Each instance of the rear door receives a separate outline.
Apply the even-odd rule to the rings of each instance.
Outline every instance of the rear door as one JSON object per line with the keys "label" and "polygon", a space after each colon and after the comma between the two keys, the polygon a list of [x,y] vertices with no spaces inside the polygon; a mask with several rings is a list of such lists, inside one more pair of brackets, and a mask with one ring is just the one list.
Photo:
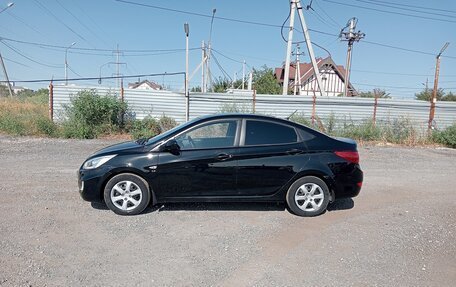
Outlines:
{"label": "rear door", "polygon": [[273,195],[283,187],[298,171],[308,160],[308,156],[305,146],[300,139],[297,130],[291,126],[273,121],[252,119],[247,119],[243,121],[243,125],[238,158],[238,195],[255,196],[262,196]]}
{"label": "rear door", "polygon": [[204,123],[185,131],[175,137],[181,149],[180,155],[174,155],[167,152],[160,153],[159,158],[159,163],[157,170],[162,196],[175,199],[179,198],[209,196],[207,197],[232,195],[236,193],[236,172],[237,162],[234,156],[237,152],[240,132],[240,121],[237,119],[224,119]]}

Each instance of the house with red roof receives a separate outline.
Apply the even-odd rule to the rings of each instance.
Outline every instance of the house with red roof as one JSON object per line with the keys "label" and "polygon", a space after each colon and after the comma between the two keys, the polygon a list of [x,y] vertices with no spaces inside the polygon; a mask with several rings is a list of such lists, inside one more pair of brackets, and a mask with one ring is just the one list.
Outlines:
{"label": "house with red roof", "polygon": [[[328,96],[338,96],[343,95],[346,83],[345,78],[345,69],[343,66],[335,64],[331,57],[316,59],[319,70],[322,78],[322,82],[327,95]],[[297,73],[297,67],[296,62],[290,64],[289,76],[288,83],[291,91],[293,91],[296,85],[297,94],[313,96],[314,91],[319,96],[319,89],[313,68],[311,63],[299,63],[300,85]],[[275,77],[282,86],[284,82],[284,66],[281,68],[275,68]],[[348,96],[356,96],[357,94],[356,90],[351,83],[348,83]]]}

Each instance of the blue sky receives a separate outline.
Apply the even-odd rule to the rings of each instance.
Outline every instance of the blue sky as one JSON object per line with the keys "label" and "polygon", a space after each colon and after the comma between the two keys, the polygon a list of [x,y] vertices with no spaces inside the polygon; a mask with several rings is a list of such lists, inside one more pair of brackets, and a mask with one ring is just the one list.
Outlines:
{"label": "blue sky", "polygon": [[[184,22],[188,22],[190,26],[190,48],[201,47],[201,41],[209,38],[210,18],[124,3],[115,0],[79,1],[57,0],[15,0],[13,6],[0,14],[0,35],[3,39],[0,46],[11,81],[41,79],[64,78],[64,64],[65,48],[56,48],[16,42],[20,41],[67,47],[76,41],[75,47],[68,49],[69,77],[97,77],[103,64],[117,60],[112,52],[118,44],[122,53],[120,60],[128,65],[121,67],[121,74],[129,75],[185,71],[185,54],[182,50],[162,52],[155,52],[150,50],[168,50],[185,48]],[[413,98],[414,93],[423,88],[428,77],[430,88],[434,82],[435,57],[445,42],[451,42],[441,61],[440,86],[446,90],[456,92],[456,1],[450,0],[429,1],[417,0],[312,0],[312,10],[304,10],[308,27],[314,30],[337,35],[351,17],[358,17],[358,29],[365,33],[367,37],[354,45],[351,79],[357,89],[366,91],[377,87],[383,88],[395,98]],[[216,18],[213,23],[212,44],[217,59],[224,71],[232,77],[237,72],[241,77],[243,59],[249,67],[279,67],[285,58],[286,44],[282,39],[279,27],[275,27],[242,23]],[[266,0],[232,1],[210,0],[166,1],[128,0],[132,2],[207,15],[215,8],[217,17],[264,23],[280,26],[289,13],[289,0]],[[329,50],[337,64],[345,65],[347,45],[335,36],[310,31],[311,40]],[[151,77],[150,79],[175,89],[183,88],[182,76]],[[190,71],[194,70],[201,60],[201,50],[195,49],[190,52]],[[103,76],[111,76],[115,71],[115,65],[104,65],[101,70]],[[16,83],[20,85],[36,89],[49,84]],[[213,61],[212,70],[216,77],[224,75]],[[316,56],[326,57],[328,53],[314,46]],[[199,71],[190,84],[195,87],[200,84]],[[386,45],[420,52],[408,51],[381,46]],[[114,80],[105,80],[104,85],[115,85]],[[1,0],[0,7],[6,7],[9,2]],[[303,38],[296,31],[295,40]],[[303,6],[308,5],[311,1],[302,1]],[[140,53],[130,50],[148,50]],[[98,85],[95,80],[89,84]],[[308,54],[303,58],[308,61]]]}

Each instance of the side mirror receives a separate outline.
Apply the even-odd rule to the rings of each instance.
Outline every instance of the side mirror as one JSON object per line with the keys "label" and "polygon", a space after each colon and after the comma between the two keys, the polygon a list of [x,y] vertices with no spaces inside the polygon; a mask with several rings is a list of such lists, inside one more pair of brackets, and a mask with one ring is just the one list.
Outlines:
{"label": "side mirror", "polygon": [[180,153],[180,147],[175,139],[171,139],[162,146],[161,151],[168,152],[169,152],[174,155],[179,155]]}

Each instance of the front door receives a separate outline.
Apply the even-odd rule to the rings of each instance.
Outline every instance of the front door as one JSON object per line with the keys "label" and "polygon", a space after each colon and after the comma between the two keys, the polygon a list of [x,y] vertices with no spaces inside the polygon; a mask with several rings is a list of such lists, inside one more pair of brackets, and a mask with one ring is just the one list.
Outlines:
{"label": "front door", "polygon": [[228,120],[218,120],[201,124],[186,131],[176,136],[175,138],[181,149],[180,153],[176,155],[166,152],[159,153],[159,163],[156,171],[159,182],[161,196],[169,200],[183,199],[196,196],[203,197],[214,197],[234,195],[236,192],[236,176],[237,160],[235,156],[238,150],[238,130],[239,124],[237,119],[230,119]]}

